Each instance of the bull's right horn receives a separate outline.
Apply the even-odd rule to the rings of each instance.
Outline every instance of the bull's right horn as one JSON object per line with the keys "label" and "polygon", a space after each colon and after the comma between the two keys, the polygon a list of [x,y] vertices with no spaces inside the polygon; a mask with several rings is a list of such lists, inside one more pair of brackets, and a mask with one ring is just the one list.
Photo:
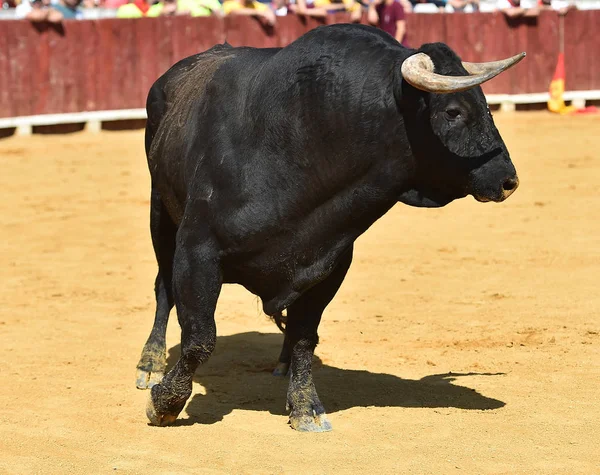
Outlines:
{"label": "bull's right horn", "polygon": [[516,64],[526,56],[524,52],[510,58],[500,61],[484,63],[470,63],[462,62],[464,68],[472,75],[466,76],[447,76],[438,74],[434,72],[434,65],[432,60],[427,54],[419,53],[411,56],[404,61],[401,68],[402,75],[405,80],[414,87],[427,92],[440,93],[450,93],[463,91],[477,86],[493,78],[502,72]]}

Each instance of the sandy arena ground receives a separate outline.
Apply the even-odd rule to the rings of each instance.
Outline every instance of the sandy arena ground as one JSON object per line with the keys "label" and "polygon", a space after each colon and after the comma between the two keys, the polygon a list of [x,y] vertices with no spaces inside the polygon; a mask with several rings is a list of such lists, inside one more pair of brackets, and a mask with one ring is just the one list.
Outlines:
{"label": "sandy arena ground", "polygon": [[[398,205],[358,240],[354,263],[344,284],[323,318],[315,361],[315,381],[335,431],[322,434],[302,434],[289,429],[284,409],[287,380],[271,377],[282,337],[260,309],[257,299],[238,286],[225,286],[217,311],[218,343],[212,359],[197,372],[194,394],[175,427],[149,427],[144,411],[147,393],[134,388],[135,367],[151,325],[154,312],[153,284],[156,268],[148,228],[149,180],[143,153],[142,131],[9,138],[0,141],[1,222],[0,346],[3,358],[0,368],[0,472],[5,473],[425,473],[438,474],[457,473],[600,473],[600,117],[555,117],[545,113],[496,114],[496,121],[510,149],[521,179],[521,188],[504,204],[481,204],[469,197],[436,211]],[[179,330],[173,313],[168,335],[169,361],[172,365],[178,352]]]}

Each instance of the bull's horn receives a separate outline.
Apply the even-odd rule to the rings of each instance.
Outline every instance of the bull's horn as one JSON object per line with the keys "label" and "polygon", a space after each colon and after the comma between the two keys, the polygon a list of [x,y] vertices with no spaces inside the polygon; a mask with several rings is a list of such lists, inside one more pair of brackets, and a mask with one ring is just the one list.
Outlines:
{"label": "bull's horn", "polygon": [[511,58],[495,62],[481,63],[463,63],[463,65],[471,75],[469,76],[447,76],[434,73],[434,65],[432,59],[426,54],[420,53],[411,56],[404,61],[401,68],[402,75],[405,80],[414,87],[427,92],[440,93],[450,93],[463,91],[477,86],[493,78],[518,62],[525,57],[525,53],[521,53]]}
{"label": "bull's horn", "polygon": [[498,70],[500,73],[516,64],[524,58],[526,54],[525,51],[510,58],[498,61],[478,63],[462,62],[463,67],[467,70],[468,73],[472,75],[483,74],[489,71],[494,71]]}

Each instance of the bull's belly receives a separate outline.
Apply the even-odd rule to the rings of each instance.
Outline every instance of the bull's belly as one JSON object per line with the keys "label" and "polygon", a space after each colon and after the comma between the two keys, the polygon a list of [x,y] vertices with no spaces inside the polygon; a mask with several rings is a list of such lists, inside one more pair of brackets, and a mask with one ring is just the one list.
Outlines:
{"label": "bull's belly", "polygon": [[326,246],[304,246],[293,239],[285,240],[277,245],[264,249],[259,253],[250,256],[241,254],[224,256],[222,260],[225,283],[239,283],[262,300],[263,310],[267,315],[273,315],[287,308],[301,295],[316,284],[327,278],[339,261],[343,254],[358,236],[346,235],[332,241]]}

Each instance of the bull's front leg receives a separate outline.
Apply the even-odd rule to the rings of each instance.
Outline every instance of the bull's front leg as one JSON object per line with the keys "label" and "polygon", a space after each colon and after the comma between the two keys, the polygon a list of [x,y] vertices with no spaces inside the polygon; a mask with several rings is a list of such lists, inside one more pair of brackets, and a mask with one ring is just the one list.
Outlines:
{"label": "bull's front leg", "polygon": [[325,410],[319,398],[313,381],[312,370],[312,359],[318,340],[317,330],[323,311],[335,295],[344,279],[352,260],[352,247],[343,256],[338,264],[327,278],[313,287],[299,298],[288,310],[286,336],[291,352],[291,372],[287,398],[287,409],[290,413],[289,418],[291,427],[299,431],[312,432],[320,432],[329,431],[333,428],[327,418]]}

